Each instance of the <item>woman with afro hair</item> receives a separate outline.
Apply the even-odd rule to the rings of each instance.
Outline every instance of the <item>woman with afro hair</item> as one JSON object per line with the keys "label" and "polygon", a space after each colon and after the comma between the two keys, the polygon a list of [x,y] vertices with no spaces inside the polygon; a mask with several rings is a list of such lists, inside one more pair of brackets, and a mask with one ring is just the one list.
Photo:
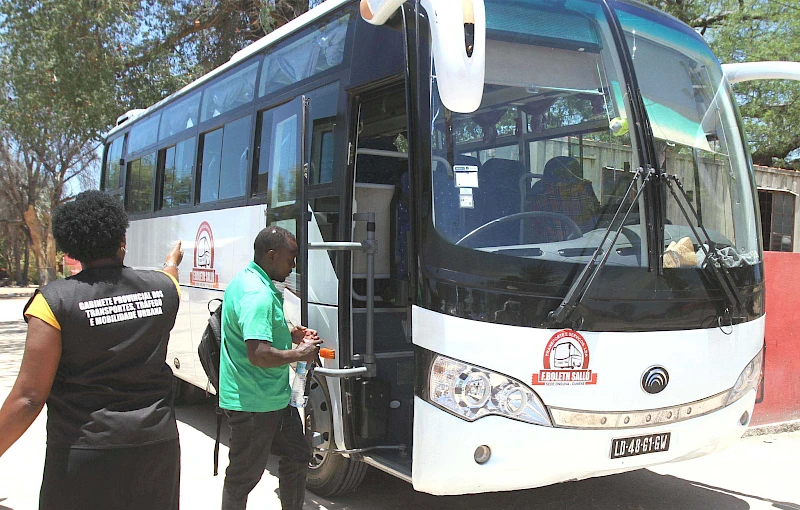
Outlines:
{"label": "woman with afro hair", "polygon": [[180,452],[173,402],[173,375],[166,361],[167,343],[179,306],[178,266],[184,256],[179,241],[168,254],[162,271],[135,270],[125,266],[127,214],[118,200],[99,191],[88,191],[56,209],[51,223],[57,247],[82,264],[82,272],[39,289],[25,307],[24,316],[28,326],[25,349],[19,375],[0,411],[0,456],[27,430],[44,406],[48,406],[47,445],[39,509],[74,509],[177,510],[179,498]]}

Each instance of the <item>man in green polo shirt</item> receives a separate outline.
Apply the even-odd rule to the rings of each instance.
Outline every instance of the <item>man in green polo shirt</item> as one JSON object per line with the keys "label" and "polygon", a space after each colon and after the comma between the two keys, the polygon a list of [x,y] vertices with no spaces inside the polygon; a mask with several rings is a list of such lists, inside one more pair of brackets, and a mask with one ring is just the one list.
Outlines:
{"label": "man in green polo shirt", "polygon": [[289,330],[283,314],[283,297],[271,280],[283,282],[292,272],[298,250],[296,239],[289,231],[279,227],[268,227],[258,234],[254,243],[254,260],[232,280],[226,289],[223,301],[219,404],[225,410],[231,430],[229,465],[226,471],[222,500],[222,510],[244,510],[250,492],[260,480],[271,452],[279,456],[279,493],[283,510],[299,510],[303,507],[307,469],[311,454],[297,409],[290,406],[289,363],[301,360],[314,361],[321,342],[316,331],[299,326]]}

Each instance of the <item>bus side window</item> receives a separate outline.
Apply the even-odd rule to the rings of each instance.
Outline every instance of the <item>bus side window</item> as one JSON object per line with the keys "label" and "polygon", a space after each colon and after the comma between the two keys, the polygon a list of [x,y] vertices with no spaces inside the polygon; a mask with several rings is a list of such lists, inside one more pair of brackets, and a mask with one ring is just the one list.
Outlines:
{"label": "bus side window", "polygon": [[159,140],[164,140],[185,130],[194,127],[198,122],[198,114],[201,94],[197,92],[166,108],[162,116],[159,131]]}
{"label": "bus side window", "polygon": [[309,184],[312,185],[331,183],[333,179],[334,165],[335,119],[328,118],[314,120],[311,147],[311,165],[309,175]]}
{"label": "bus side window", "polygon": [[202,162],[200,184],[200,202],[203,203],[217,200],[219,197],[220,159],[222,148],[223,129],[217,129],[202,136],[203,143]]}
{"label": "bus side window", "polygon": [[106,154],[105,165],[103,169],[103,190],[109,193],[117,196],[122,200],[123,196],[124,174],[122,161],[123,153],[123,148],[126,135],[117,138],[111,143],[106,145]]}
{"label": "bus side window", "polygon": [[127,154],[130,155],[138,152],[156,143],[157,142],[161,113],[159,112],[143,120],[137,122],[131,129],[127,149]]}
{"label": "bus side window", "polygon": [[295,181],[292,174],[298,163],[299,140],[297,134],[298,125],[297,106],[290,102],[268,110],[262,111],[259,115],[259,131],[257,151],[258,156],[253,185],[253,195],[265,195],[272,185],[272,195],[271,204],[273,208],[293,203],[295,191],[294,186]]}
{"label": "bus side window", "polygon": [[337,110],[339,91],[339,82],[335,82],[310,92],[308,96],[310,100],[309,107],[309,127],[310,153],[309,186],[333,183],[337,169],[335,152],[337,144],[337,138],[344,134],[337,131],[338,120],[337,115]]}
{"label": "bus side window", "polygon": [[258,67],[258,62],[252,62],[245,67],[209,86],[204,92],[202,105],[201,122],[205,121],[251,102],[253,100]]}
{"label": "bus side window", "polygon": [[127,206],[127,210],[132,213],[148,212],[152,211],[153,206],[154,182],[156,162],[156,152],[152,152],[128,164],[128,172],[129,176],[127,190],[128,197]]}
{"label": "bus side window", "polygon": [[299,147],[300,141],[298,135],[298,117],[296,113],[286,118],[282,119],[276,114],[273,120],[273,133],[269,156],[271,161],[270,194],[270,203],[272,207],[279,207],[293,204],[296,200],[296,171],[299,164]]}
{"label": "bus side window", "polygon": [[195,154],[195,138],[190,138],[164,150],[164,165],[162,181],[161,208],[167,209],[191,204],[193,173]]}
{"label": "bus side window", "polygon": [[200,183],[200,203],[224,199],[244,196],[246,187],[247,163],[249,156],[250,124],[250,115],[225,124],[222,128],[206,133],[203,137],[202,163]]}
{"label": "bus side window", "polygon": [[350,13],[336,19],[323,21],[317,24],[314,31],[284,46],[271,51],[264,57],[259,88],[259,98],[293,84],[329,70],[343,63],[345,56],[345,48],[346,36],[350,18]]}
{"label": "bus side window", "polygon": [[219,187],[219,198],[224,199],[244,196],[246,191],[247,162],[249,158],[249,145],[251,125],[251,116],[244,117],[229,123],[224,126]]}

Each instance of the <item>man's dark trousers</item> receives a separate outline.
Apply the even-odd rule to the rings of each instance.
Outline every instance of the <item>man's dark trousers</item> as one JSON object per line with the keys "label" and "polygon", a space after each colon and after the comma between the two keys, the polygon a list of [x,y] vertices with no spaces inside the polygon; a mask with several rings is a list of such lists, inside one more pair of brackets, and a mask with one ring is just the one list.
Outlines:
{"label": "man's dark trousers", "polygon": [[303,506],[308,465],[311,455],[309,444],[305,438],[301,420],[296,408],[289,406],[277,411],[257,413],[233,411],[226,410],[231,433],[229,453],[229,465],[226,471],[222,500],[222,510],[245,510],[248,496],[260,480],[265,470],[270,453],[279,456],[279,494],[283,510],[301,510]]}

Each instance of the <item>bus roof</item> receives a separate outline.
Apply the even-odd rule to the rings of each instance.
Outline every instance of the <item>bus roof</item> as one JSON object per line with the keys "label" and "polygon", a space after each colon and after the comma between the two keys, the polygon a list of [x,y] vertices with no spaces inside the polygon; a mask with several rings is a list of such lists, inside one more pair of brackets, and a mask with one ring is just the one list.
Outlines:
{"label": "bus roof", "polygon": [[132,110],[119,117],[129,116],[123,122],[115,126],[104,135],[104,139],[108,138],[130,126],[134,121],[146,115],[160,107],[197,88],[204,83],[223,73],[249,57],[289,36],[341,6],[355,0],[326,0],[317,6],[237,52],[225,63],[156,103],[145,109]]}

